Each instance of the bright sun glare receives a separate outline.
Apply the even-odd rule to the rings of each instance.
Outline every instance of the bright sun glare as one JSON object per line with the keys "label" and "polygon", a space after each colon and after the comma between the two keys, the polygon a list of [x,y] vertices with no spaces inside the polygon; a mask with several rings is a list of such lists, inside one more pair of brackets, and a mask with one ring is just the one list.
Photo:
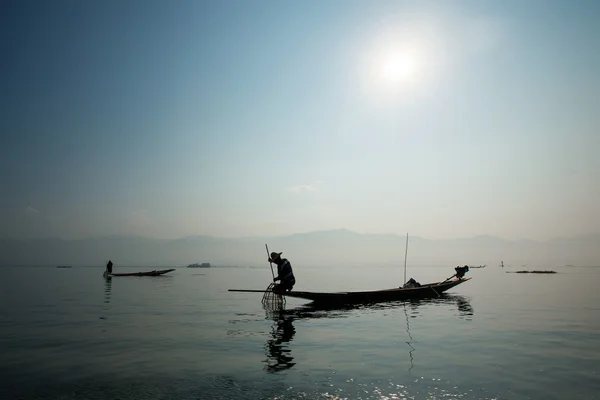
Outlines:
{"label": "bright sun glare", "polygon": [[396,50],[389,50],[381,55],[377,63],[377,67],[380,77],[384,80],[392,83],[396,83],[413,80],[416,72],[416,62],[413,56],[407,52]]}
{"label": "bright sun glare", "polygon": [[416,22],[411,24],[401,24],[399,28],[387,29],[374,36],[370,43],[366,43],[363,68],[367,71],[365,75],[367,90],[374,96],[375,102],[384,101],[388,99],[414,99],[416,95],[427,92],[440,66],[438,51],[439,46],[435,29],[429,29],[429,25]]}

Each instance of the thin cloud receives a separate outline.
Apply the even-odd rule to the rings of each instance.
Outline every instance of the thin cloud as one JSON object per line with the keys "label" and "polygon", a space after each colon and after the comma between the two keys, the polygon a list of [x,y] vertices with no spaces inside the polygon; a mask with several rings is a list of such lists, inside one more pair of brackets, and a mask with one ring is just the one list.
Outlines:
{"label": "thin cloud", "polygon": [[25,211],[26,211],[27,214],[31,215],[35,215],[40,214],[40,211],[37,209],[31,206],[28,206]]}
{"label": "thin cloud", "polygon": [[316,189],[316,187],[309,185],[304,184],[302,185],[298,185],[288,188],[288,191],[295,193],[299,193],[306,192],[315,191]]}
{"label": "thin cloud", "polygon": [[310,184],[302,184],[293,186],[288,188],[287,191],[289,192],[296,193],[300,193],[313,192],[317,190],[319,185],[320,185],[324,182],[321,181],[316,181]]}

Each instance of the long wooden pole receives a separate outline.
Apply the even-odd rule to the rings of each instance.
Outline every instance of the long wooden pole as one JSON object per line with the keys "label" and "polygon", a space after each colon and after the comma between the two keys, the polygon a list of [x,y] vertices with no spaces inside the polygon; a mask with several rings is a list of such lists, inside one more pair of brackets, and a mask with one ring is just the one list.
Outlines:
{"label": "long wooden pole", "polygon": [[[273,280],[273,282],[275,278],[273,270],[272,263],[273,262],[269,261],[270,264]],[[270,255],[267,244],[265,244],[266,251],[268,256],[268,258],[270,261]]]}
{"label": "long wooden pole", "polygon": [[406,270],[407,258],[408,240],[408,234],[407,232],[406,241],[405,257],[404,268],[404,283],[406,283]]}

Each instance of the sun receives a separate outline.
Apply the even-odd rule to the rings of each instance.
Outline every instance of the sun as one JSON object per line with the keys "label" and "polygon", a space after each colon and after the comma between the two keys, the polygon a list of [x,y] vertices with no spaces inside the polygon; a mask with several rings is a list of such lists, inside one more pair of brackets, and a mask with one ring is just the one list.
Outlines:
{"label": "sun", "polygon": [[434,89],[451,66],[448,57],[451,44],[436,18],[416,15],[405,20],[401,19],[396,22],[393,18],[385,21],[373,31],[372,35],[361,43],[361,50],[357,52],[358,68],[357,75],[361,76],[361,91],[369,103],[379,107],[401,104],[412,104],[436,93]]}
{"label": "sun", "polygon": [[377,66],[378,70],[378,75],[385,81],[392,83],[397,83],[405,81],[411,81],[415,76],[417,63],[413,55],[405,51],[395,50],[389,50],[381,55],[380,59]]}
{"label": "sun", "polygon": [[392,94],[405,93],[410,88],[416,88],[421,84],[425,67],[423,55],[418,46],[401,43],[384,43],[374,46],[367,56],[370,81],[369,85],[379,91]]}
{"label": "sun", "polygon": [[374,28],[372,34],[361,43],[361,49],[357,52],[358,68],[357,74],[361,80],[361,91],[365,96],[366,101],[375,106],[384,108],[390,105],[407,104],[414,104],[435,93],[434,89],[437,85],[449,66],[447,59],[449,45],[436,19],[416,16],[395,22],[391,19]]}

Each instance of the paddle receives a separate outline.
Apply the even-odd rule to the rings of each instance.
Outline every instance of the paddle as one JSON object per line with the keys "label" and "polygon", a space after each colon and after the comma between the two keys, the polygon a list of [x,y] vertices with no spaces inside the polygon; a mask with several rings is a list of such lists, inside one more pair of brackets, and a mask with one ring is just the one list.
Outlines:
{"label": "paddle", "polygon": [[275,279],[274,273],[273,271],[272,262],[269,260],[271,260],[270,255],[267,244],[265,244],[265,246],[269,261],[272,273],[273,282]]}
{"label": "paddle", "polygon": [[440,283],[444,283],[457,276],[456,275],[455,273],[454,275],[453,275],[450,277],[446,279],[442,282]]}

